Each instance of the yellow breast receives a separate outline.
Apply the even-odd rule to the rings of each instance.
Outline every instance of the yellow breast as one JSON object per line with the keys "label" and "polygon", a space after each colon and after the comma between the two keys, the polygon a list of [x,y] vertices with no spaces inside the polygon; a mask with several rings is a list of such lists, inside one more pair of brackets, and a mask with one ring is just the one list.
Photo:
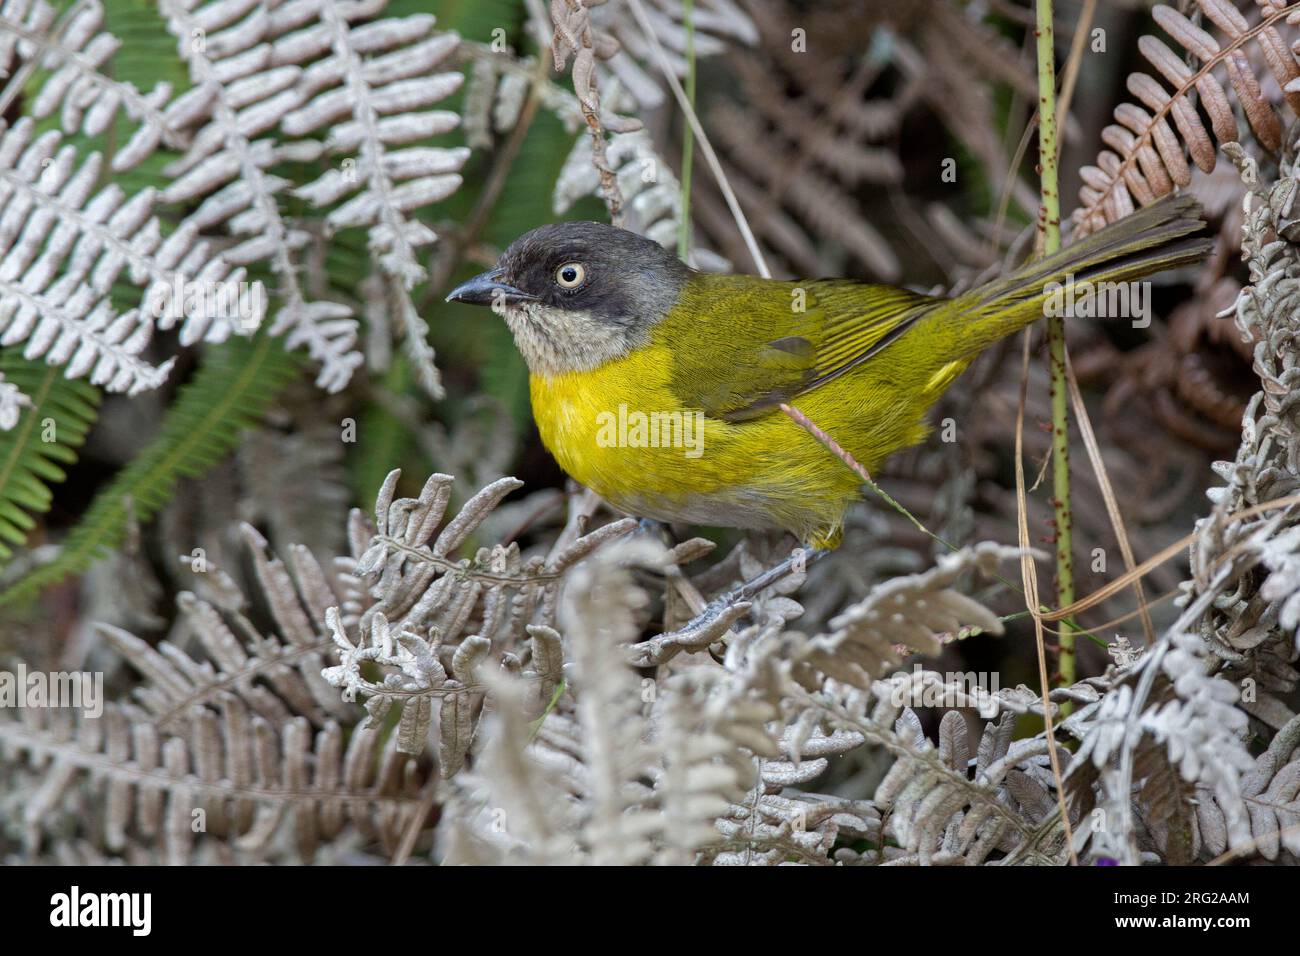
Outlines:
{"label": "yellow breast", "polygon": [[857,496],[857,481],[848,469],[786,417],[774,414],[752,422],[730,423],[706,417],[700,409],[683,407],[669,387],[670,356],[659,346],[653,344],[591,371],[530,377],[532,406],[543,442],[568,474],[626,513],[668,521],[747,528],[785,528],[806,539],[838,524],[847,503]]}
{"label": "yellow breast", "polygon": [[685,492],[709,490],[711,470],[704,450],[725,440],[716,422],[708,422],[700,411],[681,407],[668,387],[669,356],[656,346],[648,346],[591,371],[530,377],[530,389],[534,415],[544,443],[567,473],[616,505],[640,498],[677,497]]}

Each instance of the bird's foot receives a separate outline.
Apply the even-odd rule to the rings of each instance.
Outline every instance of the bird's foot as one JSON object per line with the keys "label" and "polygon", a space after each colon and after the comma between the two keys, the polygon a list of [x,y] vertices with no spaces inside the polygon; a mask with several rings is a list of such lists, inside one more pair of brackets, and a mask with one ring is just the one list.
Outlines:
{"label": "bird's foot", "polygon": [[827,554],[829,550],[797,548],[789,557],[730,591],[713,600],[696,616],[680,628],[660,635],[635,646],[632,660],[633,666],[650,667],[659,665],[682,651],[696,651],[705,649],[723,637],[735,622],[749,611],[751,598],[793,573],[803,573],[810,564]]}
{"label": "bird's foot", "polygon": [[717,620],[726,610],[744,602],[748,602],[764,590],[794,573],[802,573],[814,562],[830,552],[824,549],[806,549],[801,547],[794,550],[787,558],[743,583],[738,587],[714,599],[698,615],[679,630],[684,631],[697,630]]}

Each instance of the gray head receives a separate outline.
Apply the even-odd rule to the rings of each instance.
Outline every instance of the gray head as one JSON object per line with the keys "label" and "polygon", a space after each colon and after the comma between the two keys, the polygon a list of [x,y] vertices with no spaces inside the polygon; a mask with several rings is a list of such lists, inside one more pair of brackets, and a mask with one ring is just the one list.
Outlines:
{"label": "gray head", "polygon": [[589,370],[621,356],[646,342],[651,328],[671,309],[690,270],[658,243],[628,231],[596,222],[567,222],[539,227],[518,238],[499,259],[496,267],[453,289],[446,300],[488,305],[504,316],[532,373],[543,375]]}

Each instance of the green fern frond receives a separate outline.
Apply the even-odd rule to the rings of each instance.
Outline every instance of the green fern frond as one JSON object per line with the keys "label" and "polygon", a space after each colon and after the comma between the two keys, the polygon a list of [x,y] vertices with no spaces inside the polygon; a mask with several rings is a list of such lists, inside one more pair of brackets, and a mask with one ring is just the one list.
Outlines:
{"label": "green fern frond", "polygon": [[47,512],[53,500],[49,485],[65,479],[64,467],[76,462],[76,449],[82,445],[97,415],[100,391],[83,381],[65,379],[60,368],[22,357],[20,348],[0,350],[0,379],[17,386],[32,402],[11,430],[0,432],[0,560],[12,555],[12,546],[21,546],[35,523],[33,515]]}
{"label": "green fern frond", "polygon": [[211,350],[193,378],[181,390],[167,414],[158,436],[94,499],[89,509],[66,539],[56,559],[23,577],[0,595],[2,605],[33,596],[44,587],[87,568],[124,538],[129,499],[135,519],[145,522],[169,500],[179,478],[199,476],[235,447],[242,431],[257,422],[264,411],[301,368],[301,361],[286,351],[282,342],[264,333],[251,340],[235,339]]}

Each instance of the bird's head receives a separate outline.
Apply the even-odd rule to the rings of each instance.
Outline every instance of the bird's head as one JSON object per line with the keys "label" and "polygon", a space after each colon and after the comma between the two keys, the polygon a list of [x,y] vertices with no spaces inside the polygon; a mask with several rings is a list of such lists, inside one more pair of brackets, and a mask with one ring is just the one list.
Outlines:
{"label": "bird's head", "polygon": [[504,316],[532,373],[546,376],[593,369],[625,355],[648,341],[650,329],[672,309],[691,270],[658,243],[628,231],[596,222],[566,222],[539,227],[518,238],[502,255],[494,268],[456,287],[446,300],[489,306]]}

